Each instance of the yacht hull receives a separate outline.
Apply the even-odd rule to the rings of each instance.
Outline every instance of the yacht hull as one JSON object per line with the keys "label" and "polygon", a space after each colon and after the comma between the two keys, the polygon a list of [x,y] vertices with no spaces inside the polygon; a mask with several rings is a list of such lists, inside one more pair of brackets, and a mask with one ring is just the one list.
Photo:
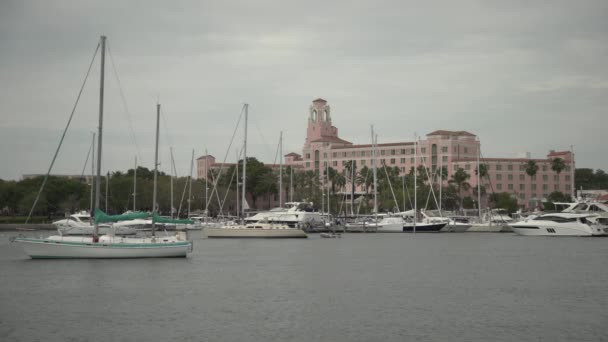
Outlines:
{"label": "yacht hull", "polygon": [[22,244],[25,252],[33,259],[54,259],[75,258],[98,259],[149,258],[186,257],[187,253],[192,250],[192,242],[187,241],[164,243],[104,243],[106,242],[93,243],[84,239],[80,242],[72,241],[61,241],[49,239],[39,239],[17,238],[15,242]]}
{"label": "yacht hull", "polygon": [[378,225],[376,231],[379,233],[401,233],[404,231],[403,228],[403,224],[388,224],[384,225]]}
{"label": "yacht hull", "polygon": [[[420,223],[416,224],[415,231],[418,232],[438,232],[448,224],[446,223],[428,224]],[[414,226],[409,224],[403,226],[403,232],[414,232]]]}
{"label": "yacht hull", "polygon": [[306,234],[303,230],[294,228],[284,229],[264,229],[242,228],[205,228],[204,231],[208,238],[307,238]]}
{"label": "yacht hull", "polygon": [[547,227],[531,224],[518,224],[516,225],[511,225],[512,230],[518,235],[531,236],[606,236],[607,232],[600,228],[597,228],[594,232],[594,228],[584,227],[562,227],[555,225],[556,226]]}

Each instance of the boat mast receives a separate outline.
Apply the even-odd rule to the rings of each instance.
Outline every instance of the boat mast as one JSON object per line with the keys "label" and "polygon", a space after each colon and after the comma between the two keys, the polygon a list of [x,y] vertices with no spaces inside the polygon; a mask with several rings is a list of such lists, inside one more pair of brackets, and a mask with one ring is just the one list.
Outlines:
{"label": "boat mast", "polygon": [[133,189],[133,212],[136,212],[136,193],[137,177],[136,173],[137,169],[137,156],[135,156],[134,174]]}
{"label": "boat mast", "polygon": [[245,220],[246,186],[246,181],[247,147],[247,133],[248,111],[248,104],[244,104],[245,110],[244,140],[243,153],[243,171],[242,192],[241,194],[242,198],[241,203],[242,219]]}
{"label": "boat mast", "polygon": [[90,183],[91,181],[90,190],[90,217],[92,218],[94,215],[94,181],[95,151],[95,140],[96,134],[94,131],[92,134],[92,145],[91,172],[91,176]]}
{"label": "boat mast", "polygon": [[158,155],[159,135],[159,131],[160,109],[161,104],[157,104],[157,111],[156,132],[155,155],[154,165],[153,198],[153,207],[152,214],[153,218],[152,227],[152,236],[155,237],[155,229],[154,216],[158,210],[156,205],[157,201],[157,183]]}
{"label": "boat mast", "polygon": [[[95,208],[99,208],[100,194],[101,165],[102,145],[103,118],[104,90],[105,49],[106,40],[105,36],[100,36],[101,44],[101,59],[100,72],[100,86],[99,109],[98,139],[98,145],[96,178],[95,191]],[[99,226],[95,221],[93,236],[93,242],[99,242]]]}
{"label": "boat mast", "polygon": [[327,198],[327,217],[329,221],[330,215],[330,200],[329,181],[328,166],[329,164],[327,158],[325,160],[325,169],[326,179],[325,177],[326,182],[326,186]]}
{"label": "boat mast", "polygon": [[236,209],[235,213],[238,218],[239,212],[239,175],[238,168],[239,156],[239,152],[237,149],[236,154],[236,162],[237,160],[236,167]]}
{"label": "boat mast", "polygon": [[[207,165],[208,157],[207,159],[208,152],[206,148],[205,151],[205,170],[206,174],[204,175],[205,187],[205,216],[208,216],[208,163]],[[238,182],[238,174],[237,176],[237,184]],[[238,157],[237,159],[237,165],[238,163]],[[237,166],[237,171],[238,169],[238,164]]]}
{"label": "boat mast", "polygon": [[190,173],[189,182],[188,201],[188,210],[187,212],[188,214],[187,218],[189,219],[190,218],[191,208],[191,202],[192,178],[193,169],[194,153],[194,148],[192,151],[191,162]]}
{"label": "boat mast", "polygon": [[283,133],[282,131],[280,132],[279,149],[280,166],[279,169],[279,207],[282,207],[283,203],[282,182],[283,175],[282,172],[283,161],[282,144],[282,139]]}
{"label": "boat mast", "polygon": [[443,178],[442,159],[442,158],[440,155],[439,162],[439,202],[438,206],[439,208],[439,213],[441,217],[442,215],[442,194]]}
{"label": "boat mast", "polygon": [[477,182],[478,202],[478,215],[480,220],[481,218],[481,205],[480,198],[481,200],[480,187],[480,179],[481,175],[480,164],[480,141],[478,146],[477,161]]}
{"label": "boat mast", "polygon": [[414,167],[414,213],[413,232],[416,233],[417,209],[417,162],[418,138],[416,134],[415,136],[415,146]]}
{"label": "boat mast", "polygon": [[293,202],[293,165],[291,165],[290,170],[290,202]]}
{"label": "boat mast", "polygon": [[175,171],[175,166],[173,154],[173,147],[170,147],[171,164],[170,179],[170,216],[173,220],[174,202],[174,196],[173,183]]}
{"label": "boat mast", "polygon": [[375,220],[377,224],[377,213],[378,209],[377,200],[377,178],[376,157],[376,139],[374,135],[374,127],[375,126],[371,125],[371,129],[372,151],[372,167],[373,175],[374,197],[374,210]]}
{"label": "boat mast", "polygon": [[108,212],[108,206],[109,188],[109,181],[110,175],[108,170],[106,176],[105,193],[105,210],[107,214]]}

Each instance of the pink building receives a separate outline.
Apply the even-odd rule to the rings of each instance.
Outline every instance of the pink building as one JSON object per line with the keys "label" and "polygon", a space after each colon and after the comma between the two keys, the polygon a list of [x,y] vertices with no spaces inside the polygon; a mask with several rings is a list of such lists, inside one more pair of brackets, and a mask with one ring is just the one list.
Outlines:
{"label": "pink building", "polygon": [[[494,192],[508,192],[515,196],[521,206],[534,206],[535,201],[544,198],[553,191],[559,191],[568,194],[572,194],[573,186],[574,157],[570,151],[559,152],[551,151],[545,159],[511,158],[484,158],[479,162],[487,164],[490,181],[482,180],[482,184],[491,192],[490,183]],[[450,176],[460,167],[472,176],[469,182],[473,189],[477,184],[475,173],[480,146],[480,142],[474,134],[464,131],[437,130],[426,135],[426,139],[419,139],[416,154],[414,141],[377,144],[377,166],[384,164],[391,167],[398,167],[401,173],[409,173],[412,166],[425,165],[431,170],[445,166]],[[349,161],[354,161],[358,170],[365,166],[371,168],[372,144],[354,144],[339,137],[337,128],[332,125],[331,109],[326,100],[320,98],[315,100],[309,108],[307,134],[301,155],[293,152],[284,156],[286,165],[302,166],[304,170],[318,171],[321,175],[327,164],[341,173]],[[558,175],[551,168],[551,161],[558,157],[563,159],[566,164],[566,169]],[[531,178],[525,172],[525,164],[530,160],[534,160],[539,167],[537,175]],[[355,189],[357,193],[361,193],[363,189]],[[347,185],[346,192],[352,191]]]}

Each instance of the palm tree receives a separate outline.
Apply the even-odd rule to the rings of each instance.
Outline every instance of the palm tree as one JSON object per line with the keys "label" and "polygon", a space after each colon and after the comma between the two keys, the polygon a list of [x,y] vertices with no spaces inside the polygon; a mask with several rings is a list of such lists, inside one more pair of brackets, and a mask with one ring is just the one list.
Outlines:
{"label": "palm tree", "polygon": [[534,160],[530,160],[526,163],[525,167],[525,171],[526,173],[530,178],[530,192],[532,189],[532,181],[533,177],[537,174],[537,172],[539,169],[539,167]]}
{"label": "palm tree", "polygon": [[464,190],[469,190],[470,188],[470,184],[466,181],[471,178],[470,177],[470,173],[469,175],[463,168],[458,168],[458,170],[454,173],[449,181],[449,183],[455,184],[457,186],[459,198],[460,198],[460,208],[462,211],[463,203],[463,198],[461,192],[464,188]]}
{"label": "palm tree", "polygon": [[557,180],[558,190],[559,188],[559,175],[566,167],[566,165],[563,159],[561,158],[556,158],[552,160],[552,163],[551,168],[557,175]]}

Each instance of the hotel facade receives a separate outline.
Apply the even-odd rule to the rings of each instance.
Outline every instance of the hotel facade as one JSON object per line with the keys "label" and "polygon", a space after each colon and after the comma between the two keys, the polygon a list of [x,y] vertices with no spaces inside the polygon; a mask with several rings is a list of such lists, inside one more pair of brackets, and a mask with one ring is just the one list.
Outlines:
{"label": "hotel facade", "polygon": [[[485,187],[487,193],[494,192],[506,192],[516,198],[521,207],[532,208],[536,206],[550,194],[555,191],[573,195],[575,159],[572,151],[549,151],[545,158],[540,159],[522,158],[507,158],[483,157],[479,159],[479,163],[487,165],[488,176],[481,180],[480,184]],[[415,141],[376,144],[376,164],[379,169],[384,165],[398,168],[401,175],[409,173],[411,168],[423,165],[431,172],[442,167],[447,168],[448,178],[460,168],[464,169],[471,177],[468,181],[472,189],[477,187],[476,169],[481,144],[476,135],[466,131],[437,130],[428,134],[416,144]],[[307,171],[316,171],[322,174],[327,165],[340,172],[344,171],[348,163],[353,162],[358,170],[365,166],[372,168],[372,144],[355,144],[339,137],[338,130],[332,123],[332,111],[326,100],[320,98],[313,101],[309,108],[307,133],[301,154],[294,152],[285,155],[285,164]],[[205,178],[209,169],[215,169],[221,166],[212,156],[203,156],[197,159],[197,178]],[[554,158],[562,158],[566,166],[560,174],[554,172],[551,167]],[[535,176],[531,177],[526,173],[526,165],[532,159],[539,166]],[[352,192],[348,183],[343,191],[347,193]],[[354,193],[362,194],[364,189],[356,188]],[[448,186],[448,180],[443,180],[443,185]]]}

